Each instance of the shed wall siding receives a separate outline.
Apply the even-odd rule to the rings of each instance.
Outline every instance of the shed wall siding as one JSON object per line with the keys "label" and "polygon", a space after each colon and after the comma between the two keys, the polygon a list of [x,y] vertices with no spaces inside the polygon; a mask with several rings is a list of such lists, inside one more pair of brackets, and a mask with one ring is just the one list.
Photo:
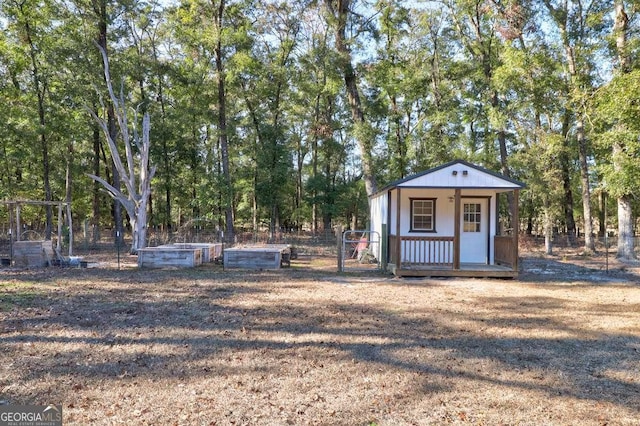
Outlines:
{"label": "shed wall siding", "polygon": [[[454,198],[454,190],[450,189],[430,189],[402,188],[401,193],[401,225],[400,227],[402,236],[426,236],[430,237],[443,236],[453,236],[454,232],[454,211],[455,207],[454,202],[449,200],[449,197]],[[436,198],[436,232],[421,232],[411,231],[411,198]],[[494,264],[494,237],[496,233],[496,213],[495,192],[488,190],[462,190],[462,202],[464,203],[465,197],[490,197],[488,201],[489,215],[489,236],[488,259],[490,264]],[[396,234],[396,204],[397,190],[393,190],[391,200],[391,224],[389,227],[389,234]],[[463,240],[460,244],[464,244]]]}
{"label": "shed wall siding", "polygon": [[[416,178],[403,183],[399,184],[400,187],[427,187],[458,188],[463,187],[490,188],[517,189],[519,186],[511,182],[492,175],[461,164],[454,164],[437,171]],[[467,171],[467,175],[464,175],[463,171]],[[456,176],[452,173],[456,171]]]}
{"label": "shed wall siding", "polygon": [[[379,238],[383,238],[382,229],[382,225],[386,224],[388,216],[388,202],[387,193],[382,193],[370,200],[370,214],[371,232],[378,232]],[[381,259],[382,252],[382,244],[377,244],[372,246],[374,247],[376,259]]]}
{"label": "shed wall siding", "polygon": [[[401,204],[401,235],[422,236],[449,236],[453,235],[453,228],[454,202],[449,202],[448,197],[453,195],[453,190],[432,190],[408,188],[403,188],[401,192],[402,197]],[[435,224],[436,232],[411,232],[411,198],[436,198]],[[395,232],[395,224],[393,229]]]}

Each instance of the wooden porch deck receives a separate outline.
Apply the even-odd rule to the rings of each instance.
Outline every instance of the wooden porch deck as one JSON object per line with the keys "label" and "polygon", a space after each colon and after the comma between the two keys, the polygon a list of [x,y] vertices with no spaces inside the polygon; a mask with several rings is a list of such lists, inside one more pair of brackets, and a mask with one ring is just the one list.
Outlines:
{"label": "wooden porch deck", "polygon": [[398,269],[394,263],[388,265],[392,273],[399,277],[405,276],[410,277],[469,277],[492,278],[516,278],[519,273],[508,266],[469,263],[461,263],[459,269],[454,269],[450,266],[428,265],[403,265]]}
{"label": "wooden porch deck", "polygon": [[495,264],[477,263],[466,263],[460,262],[459,247],[455,237],[449,236],[430,237],[420,236],[403,236],[398,238],[394,235],[389,235],[389,262],[386,268],[397,276],[442,277],[477,277],[514,278],[518,276],[517,240],[512,236],[494,236]]}

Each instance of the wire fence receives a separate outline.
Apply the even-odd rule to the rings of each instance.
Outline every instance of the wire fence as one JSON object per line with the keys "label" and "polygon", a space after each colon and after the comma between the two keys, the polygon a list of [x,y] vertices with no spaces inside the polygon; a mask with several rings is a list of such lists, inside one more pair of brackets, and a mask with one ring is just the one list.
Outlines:
{"label": "wire fence", "polygon": [[[226,245],[233,246],[268,244],[287,244],[297,247],[298,253],[314,255],[335,255],[337,251],[337,239],[332,229],[318,232],[282,230],[274,233],[264,231],[260,232],[240,231],[236,233],[232,243],[225,241]],[[127,233],[122,244],[118,246],[114,231],[110,229],[102,229],[97,232],[87,232],[80,229],[73,232],[73,241],[71,245],[69,232],[63,232],[60,241],[61,253],[68,254],[70,245],[74,254],[83,254],[99,252],[106,253],[120,251],[124,252],[128,251],[131,244],[131,237]],[[223,241],[223,233],[213,229],[208,229],[201,226],[191,228],[182,228],[175,232],[150,229],[147,235],[147,246],[152,247],[175,243],[214,243]],[[12,246],[17,240],[15,233],[11,234],[6,230],[0,230],[0,259],[11,258]],[[43,230],[25,230],[20,235],[20,241],[40,241],[46,238]],[[58,237],[54,232],[52,239],[55,248],[58,243]]]}
{"label": "wire fence", "polygon": [[[317,232],[303,231],[289,231],[284,229],[274,233],[266,231],[256,232],[241,230],[235,233],[234,243],[224,242],[229,246],[235,246],[269,244],[288,244],[296,247],[297,252],[302,255],[337,256],[338,243],[334,230],[325,230]],[[96,233],[80,229],[73,232],[72,254],[83,255],[94,253],[124,253],[129,251],[131,240],[128,233],[120,247],[116,242],[115,233],[112,229],[105,228]],[[147,247],[176,243],[213,243],[222,241],[223,234],[215,229],[193,226],[195,227],[184,227],[174,232],[152,229],[148,231]],[[6,228],[0,230],[0,259],[4,262],[12,257],[12,244],[16,242],[15,234],[10,234]],[[572,248],[581,249],[584,245],[584,238],[572,238],[564,234],[555,234],[552,240],[553,247],[561,249]],[[520,242],[522,250],[544,247],[545,241],[543,236],[521,235]],[[607,248],[611,254],[616,251],[618,240],[616,236],[596,238],[596,249],[601,252]],[[28,229],[21,233],[20,240],[36,241],[45,239],[44,230]],[[69,233],[63,232],[60,242],[61,252],[64,256],[69,254],[70,238]],[[635,236],[634,243],[636,253],[640,258],[640,236]],[[52,238],[54,247],[57,247],[58,237],[54,232]]]}
{"label": "wire fence", "polygon": [[[553,234],[551,241],[552,247],[563,248],[580,248],[584,247],[585,243],[584,237],[580,237],[570,236],[566,234]],[[545,236],[522,235],[520,238],[521,245],[525,247],[540,247],[545,245]],[[603,249],[606,247],[610,249],[616,248],[618,243],[618,236],[598,236],[595,240],[597,250]],[[640,236],[634,236],[633,239],[636,252],[640,251]]]}

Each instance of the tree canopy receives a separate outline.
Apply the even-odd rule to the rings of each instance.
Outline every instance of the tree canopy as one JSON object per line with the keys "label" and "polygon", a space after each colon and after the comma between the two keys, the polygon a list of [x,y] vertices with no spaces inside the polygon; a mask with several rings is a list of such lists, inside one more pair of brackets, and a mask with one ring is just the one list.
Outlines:
{"label": "tree canopy", "polygon": [[[468,0],[326,0],[322,1],[190,0],[5,0],[0,8],[0,198],[72,199],[74,215],[103,228],[125,223],[88,173],[118,189],[122,183],[108,150],[109,135],[123,147],[102,71],[102,59],[96,43],[108,53],[113,85],[127,96],[126,105],[147,115],[152,124],[150,162],[157,165],[148,209],[150,226],[170,232],[189,220],[208,220],[229,234],[238,230],[327,229],[337,223],[362,228],[367,222],[367,196],[386,183],[459,157],[526,182],[529,186],[521,198],[521,230],[540,234],[555,229],[592,235],[592,224],[604,232],[602,193],[629,201],[631,227],[638,216],[640,67],[637,4],[620,0],[544,0],[539,2]],[[612,210],[610,228],[615,229],[617,214]],[[589,237],[584,248],[595,249]],[[44,226],[52,225],[49,211]],[[92,120],[87,108],[101,121]]]}

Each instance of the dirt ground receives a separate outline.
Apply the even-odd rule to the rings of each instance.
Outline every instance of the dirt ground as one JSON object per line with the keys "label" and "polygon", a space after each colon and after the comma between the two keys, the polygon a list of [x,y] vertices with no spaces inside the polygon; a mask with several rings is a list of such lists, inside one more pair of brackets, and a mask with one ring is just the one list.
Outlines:
{"label": "dirt ground", "polygon": [[549,258],[531,250],[523,258],[523,272],[518,280],[464,279],[400,279],[374,273],[336,274],[334,259],[302,256],[288,269],[269,272],[224,271],[217,264],[182,270],[137,270],[131,257],[122,258],[120,271],[113,259],[95,257],[92,269],[0,270],[0,404],[63,404],[64,425],[337,425],[426,425],[431,424],[542,425],[640,425],[640,265],[625,265],[611,259],[608,272],[603,256],[582,256],[567,250]]}

